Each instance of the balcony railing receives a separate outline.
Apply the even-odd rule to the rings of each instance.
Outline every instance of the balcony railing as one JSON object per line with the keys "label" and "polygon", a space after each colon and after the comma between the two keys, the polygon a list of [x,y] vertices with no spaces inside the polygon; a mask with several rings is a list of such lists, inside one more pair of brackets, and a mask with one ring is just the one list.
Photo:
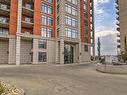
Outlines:
{"label": "balcony railing", "polygon": [[10,4],[10,0],[0,0],[0,3],[9,5]]}
{"label": "balcony railing", "polygon": [[26,17],[22,19],[22,27],[29,28],[33,28],[33,19],[31,18]]}
{"label": "balcony railing", "polygon": [[0,28],[0,35],[8,35],[9,31],[8,29]]}
{"label": "balcony railing", "polygon": [[0,9],[5,11],[9,11],[10,7],[8,5],[2,4],[0,2]]}
{"label": "balcony railing", "polygon": [[27,5],[23,5],[23,15],[27,15],[28,16],[33,17],[34,9],[33,11],[33,6],[28,4]]}
{"label": "balcony railing", "polygon": [[6,24],[9,23],[9,18],[0,17],[0,23]]}
{"label": "balcony railing", "polygon": [[22,21],[28,23],[32,24],[33,23],[33,19],[28,17],[26,17],[22,19]]}

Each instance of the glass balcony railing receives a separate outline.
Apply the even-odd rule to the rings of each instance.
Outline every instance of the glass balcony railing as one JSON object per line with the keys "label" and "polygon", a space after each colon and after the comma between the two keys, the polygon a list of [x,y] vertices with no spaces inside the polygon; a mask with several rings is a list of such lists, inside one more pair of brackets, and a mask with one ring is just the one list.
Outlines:
{"label": "glass balcony railing", "polygon": [[33,23],[33,19],[28,17],[26,17],[22,19],[23,22],[28,23]]}
{"label": "glass balcony railing", "polygon": [[23,4],[23,8],[33,11],[33,5],[29,4],[25,4],[24,6]]}
{"label": "glass balcony railing", "polygon": [[0,28],[0,35],[8,35],[9,31],[8,29]]}
{"label": "glass balcony railing", "polygon": [[10,7],[8,5],[2,4],[0,2],[0,9],[5,11],[9,11]]}
{"label": "glass balcony railing", "polygon": [[9,23],[9,18],[1,17],[0,18],[0,23],[7,24]]}

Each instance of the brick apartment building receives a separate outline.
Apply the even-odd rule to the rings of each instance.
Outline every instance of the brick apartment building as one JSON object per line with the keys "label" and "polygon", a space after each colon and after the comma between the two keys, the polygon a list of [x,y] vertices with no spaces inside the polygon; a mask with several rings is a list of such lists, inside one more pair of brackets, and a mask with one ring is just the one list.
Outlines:
{"label": "brick apartment building", "polygon": [[91,59],[91,51],[94,56],[94,33],[93,6],[93,0],[0,0],[0,64],[14,64],[18,65],[23,64],[27,64],[52,63],[64,64],[75,63],[80,63],[84,62],[92,60]]}
{"label": "brick apartment building", "polygon": [[118,50],[118,54],[121,54],[122,51],[125,51],[125,47],[127,47],[127,0],[116,0],[116,5],[115,3],[116,7],[117,21],[117,25],[118,37],[117,41],[118,43],[118,47],[117,45]]}

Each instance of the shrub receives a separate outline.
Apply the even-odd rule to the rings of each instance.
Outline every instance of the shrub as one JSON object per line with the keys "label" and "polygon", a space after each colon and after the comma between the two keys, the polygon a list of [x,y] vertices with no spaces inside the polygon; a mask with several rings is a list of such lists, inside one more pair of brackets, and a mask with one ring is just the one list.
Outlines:
{"label": "shrub", "polygon": [[4,88],[1,83],[0,81],[0,95],[4,92]]}

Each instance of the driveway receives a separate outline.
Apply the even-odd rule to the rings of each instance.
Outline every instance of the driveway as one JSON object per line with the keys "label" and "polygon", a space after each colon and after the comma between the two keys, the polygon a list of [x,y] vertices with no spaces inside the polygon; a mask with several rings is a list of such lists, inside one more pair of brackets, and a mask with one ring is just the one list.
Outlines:
{"label": "driveway", "polygon": [[16,67],[17,66],[4,67],[0,67],[0,80],[3,80],[7,82],[8,83],[13,84],[25,90],[26,95],[127,95],[127,75],[118,75],[106,74],[98,72],[95,69],[95,65],[93,64],[72,65],[67,65],[63,66],[57,65],[49,65],[44,64],[40,65],[32,65]]}

